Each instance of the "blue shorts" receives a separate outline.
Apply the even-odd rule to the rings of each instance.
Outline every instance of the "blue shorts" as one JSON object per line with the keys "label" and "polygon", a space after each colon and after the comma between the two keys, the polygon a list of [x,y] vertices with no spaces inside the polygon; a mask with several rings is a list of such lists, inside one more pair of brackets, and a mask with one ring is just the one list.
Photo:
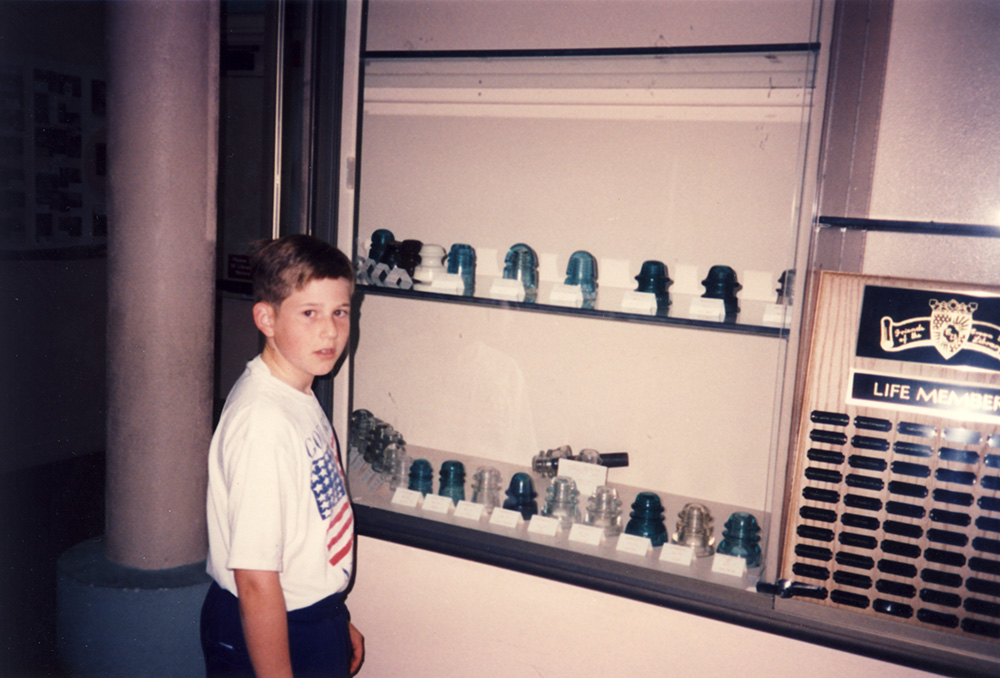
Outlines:
{"label": "blue shorts", "polygon": [[[297,677],[348,678],[352,649],[348,628],[349,616],[341,594],[336,594],[307,607],[288,612],[288,634],[293,674]],[[245,641],[239,613],[239,599],[213,582],[206,596],[201,613],[201,642],[206,664],[207,678],[253,678],[254,674]]]}

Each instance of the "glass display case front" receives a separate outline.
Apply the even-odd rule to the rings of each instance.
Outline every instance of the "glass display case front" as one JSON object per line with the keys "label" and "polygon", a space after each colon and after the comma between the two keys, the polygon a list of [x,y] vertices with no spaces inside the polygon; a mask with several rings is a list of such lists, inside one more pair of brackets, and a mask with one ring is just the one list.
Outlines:
{"label": "glass display case front", "polygon": [[[383,520],[414,518],[649,570],[641,577],[676,576],[736,593],[755,586],[764,570],[770,543],[777,440],[775,413],[781,408],[789,332],[794,325],[800,202],[816,66],[814,44],[715,49],[470,55],[369,55],[364,64],[364,99],[358,175],[358,222],[354,250],[361,296],[353,370],[350,471],[356,503],[380,510]],[[430,484],[410,484],[409,468],[414,459],[429,467]],[[532,512],[520,511],[514,484],[529,480]],[[457,464],[465,481],[444,477]],[[441,500],[457,484],[465,493]]]}

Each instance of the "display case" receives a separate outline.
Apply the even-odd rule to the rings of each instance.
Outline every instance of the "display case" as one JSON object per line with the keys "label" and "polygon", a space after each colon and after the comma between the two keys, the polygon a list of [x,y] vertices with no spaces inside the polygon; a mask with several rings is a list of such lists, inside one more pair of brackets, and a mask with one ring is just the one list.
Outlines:
{"label": "display case", "polygon": [[[767,550],[776,412],[780,405],[788,330],[795,307],[793,287],[777,302],[783,272],[794,269],[798,206],[816,57],[812,45],[776,45],[687,52],[518,55],[369,56],[365,61],[364,115],[360,155],[358,239],[353,246],[362,276],[352,406],[391,424],[405,439],[410,457],[426,457],[435,465],[459,454],[471,476],[479,466],[497,466],[506,480],[517,470],[529,471],[535,453],[560,447],[629,453],[629,466],[608,470],[606,481],[620,490],[625,520],[637,491],[661,494],[671,531],[684,504],[695,499],[713,507],[716,540],[731,512],[755,514]],[[405,267],[374,250],[373,235],[382,228],[400,242],[413,239],[449,250],[457,243],[471,245],[475,255],[474,287],[469,294],[441,283],[445,269],[431,282],[416,275],[389,277]],[[571,254],[589,252],[596,263],[596,300],[592,308],[559,303]],[[714,265],[734,272],[738,311],[726,312],[724,299],[705,299]],[[534,301],[527,300],[532,283],[509,277],[510,249],[524,243],[534,254]],[[666,265],[666,296],[638,290],[648,260]],[[739,590],[751,583],[750,576],[718,579]],[[649,308],[629,304],[630,295],[653,301]],[[542,499],[548,482],[536,477]],[[759,468],[751,479],[740,471]]]}
{"label": "display case", "polygon": [[[782,570],[782,527],[786,517],[786,477],[795,419],[796,368],[808,316],[803,314],[827,70],[829,25],[817,21],[802,41],[637,48],[360,51],[355,145],[346,161],[349,188],[341,205],[340,247],[353,254],[359,271],[352,351],[336,382],[334,425],[346,432],[348,476],[360,533],[899,661],[912,662],[915,652],[927,668],[977,671],[991,663],[992,646],[961,647],[953,657],[939,642],[929,652],[918,631],[871,625],[871,637],[857,638],[850,613],[775,604],[800,592]],[[532,483],[537,513],[525,508],[532,494],[516,492],[527,477]],[[414,459],[431,475],[411,472]]]}

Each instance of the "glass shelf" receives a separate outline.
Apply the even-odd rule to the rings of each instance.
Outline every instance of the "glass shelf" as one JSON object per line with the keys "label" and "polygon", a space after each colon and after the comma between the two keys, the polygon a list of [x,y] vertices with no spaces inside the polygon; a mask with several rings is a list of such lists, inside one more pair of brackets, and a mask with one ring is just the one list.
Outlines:
{"label": "glass shelf", "polygon": [[[644,557],[617,550],[618,536],[604,537],[598,546],[569,540],[569,529],[560,529],[553,537],[529,532],[527,520],[514,527],[493,525],[485,513],[476,520],[457,516],[453,510],[446,514],[392,503],[393,493],[387,483],[352,449],[348,463],[353,502],[398,514],[463,528],[478,533],[497,534],[523,542],[534,543],[580,555],[587,555],[623,565],[646,568],[665,576],[693,579],[717,587],[739,590],[753,589],[760,574],[760,567],[751,569],[739,577],[713,571],[713,556],[695,557],[689,566],[661,560],[662,547],[651,548]],[[519,472],[531,474],[540,510],[545,504],[545,490],[552,482],[532,473],[529,467],[414,446],[406,446],[410,459],[421,458],[429,460],[434,470],[436,489],[438,471],[445,460],[455,460],[463,463],[466,473],[465,491],[468,498],[474,472],[481,467],[491,467],[499,470],[502,480],[501,500],[512,475]],[[754,514],[761,528],[759,541],[766,545],[770,518],[748,508],[657,492],[665,511],[664,518],[668,534],[674,534],[680,510],[692,501],[708,508],[714,526],[712,534],[716,546],[721,541],[723,525],[731,514],[740,511]],[[630,507],[639,491],[649,491],[608,481],[608,485],[615,488],[622,503],[622,526],[628,522]],[[581,493],[579,500],[581,512],[586,505],[587,498]],[[477,539],[478,535],[469,534],[468,539]],[[614,469],[608,474],[613,477]]]}
{"label": "glass shelf", "polygon": [[542,49],[480,49],[458,50],[429,50],[425,49],[400,51],[386,50],[368,50],[363,57],[367,60],[390,60],[399,61],[433,59],[468,59],[507,58],[528,59],[532,58],[619,57],[659,57],[683,55],[729,55],[772,54],[802,52],[819,52],[819,43],[801,43],[738,44],[732,45],[691,45],[632,47]]}
{"label": "glass shelf", "polygon": [[[693,317],[687,314],[692,301],[699,298],[693,295],[672,295],[669,308],[652,315],[620,311],[624,290],[605,288],[599,294],[598,309],[575,308],[537,302],[530,303],[411,290],[407,290],[369,285],[360,285],[356,288],[362,294],[447,303],[503,308],[527,312],[557,314],[638,323],[684,327],[724,332],[744,333],[761,336],[788,337],[788,328],[764,324],[763,319],[770,304],[762,301],[740,300],[741,311],[734,320],[721,322]],[[541,283],[539,298],[545,299],[552,284]],[[477,289],[489,289],[488,285],[482,287],[477,281]]]}
{"label": "glass shelf", "polygon": [[818,46],[810,43],[795,44],[749,45],[708,48],[661,47],[596,50],[529,50],[368,52],[365,57],[366,96],[377,90],[403,87],[405,92],[414,87],[436,96],[449,90],[471,89],[483,96],[490,89],[532,90],[541,95],[551,90],[618,91],[633,89],[650,90],[770,90],[801,89],[813,86],[813,62]]}
{"label": "glass shelf", "polygon": [[995,238],[1000,237],[1000,227],[987,225],[934,222],[927,222],[855,218],[828,216],[819,216],[818,223],[821,227],[865,231],[874,231],[919,234]]}

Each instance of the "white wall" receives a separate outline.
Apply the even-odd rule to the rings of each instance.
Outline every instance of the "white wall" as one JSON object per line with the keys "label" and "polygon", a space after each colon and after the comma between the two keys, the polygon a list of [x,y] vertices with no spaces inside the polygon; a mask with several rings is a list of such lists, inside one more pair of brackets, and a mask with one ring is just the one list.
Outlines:
{"label": "white wall", "polygon": [[[990,0],[900,0],[894,3],[881,122],[879,127],[870,208],[871,218],[945,222],[1000,226],[1000,127],[997,123],[997,103],[1000,99],[1000,3]],[[869,233],[866,242],[864,272],[909,277],[1000,284],[1000,238],[955,238]]]}
{"label": "white wall", "polygon": [[359,539],[357,584],[348,601],[353,621],[366,637],[367,658],[360,677],[456,678],[516,676],[554,678],[645,676],[740,676],[744,678],[842,678],[846,676],[878,676],[882,678],[916,678],[927,673],[561,583],[371,539]]}
{"label": "white wall", "polygon": [[881,219],[929,220],[1000,226],[1000,127],[997,123],[997,103],[1000,99],[1000,4],[993,0],[900,0],[894,3],[882,114],[879,132],[870,216]]}

